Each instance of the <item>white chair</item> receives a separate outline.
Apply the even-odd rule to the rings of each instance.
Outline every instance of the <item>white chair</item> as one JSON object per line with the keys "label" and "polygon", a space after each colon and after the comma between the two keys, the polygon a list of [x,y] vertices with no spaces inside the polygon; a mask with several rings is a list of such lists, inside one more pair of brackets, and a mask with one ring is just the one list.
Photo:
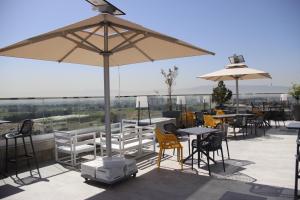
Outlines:
{"label": "white chair", "polygon": [[142,126],[136,127],[138,129],[140,144],[139,154],[142,155],[144,150],[145,149],[150,148],[148,147],[153,146],[153,152],[155,152],[156,148],[156,140],[155,131],[156,125],[150,125],[146,126]]}
{"label": "white chair", "polygon": [[[93,152],[94,156],[94,159],[96,159],[96,145],[95,140],[96,136],[96,132],[89,132],[83,133],[79,131],[61,131],[59,132],[55,132],[54,134],[55,146],[55,160],[60,163],[67,164],[73,166],[75,166],[81,162],[77,162],[79,154],[83,153],[92,152]],[[62,153],[64,156],[60,156]]]}
{"label": "white chair", "polygon": [[[153,151],[155,151],[155,126],[142,126],[140,127],[137,126],[129,128],[129,127],[124,128],[123,131],[117,134],[112,134],[111,137],[111,150],[120,154],[120,155],[124,155],[127,152],[136,150],[138,152],[138,156],[141,156],[143,153],[143,149],[153,145]],[[104,151],[106,148],[106,140],[105,136],[106,136],[105,132],[100,132],[101,157],[102,156],[104,156]]]}
{"label": "white chair", "polygon": [[[118,134],[122,132],[122,127],[121,123],[115,123],[111,124],[111,134],[113,135]],[[96,145],[100,145],[100,149],[101,148],[101,144],[103,144],[103,141],[102,143],[100,138],[102,137],[98,137],[98,135],[97,136],[95,141],[96,143]],[[101,126],[99,129],[99,133],[104,132],[105,132],[105,126]],[[98,132],[96,133],[98,134]],[[102,153],[101,154],[102,156]]]}
{"label": "white chair", "polygon": [[124,130],[128,128],[133,128],[137,126],[138,124],[137,120],[133,120],[123,119],[122,122],[122,130]]}

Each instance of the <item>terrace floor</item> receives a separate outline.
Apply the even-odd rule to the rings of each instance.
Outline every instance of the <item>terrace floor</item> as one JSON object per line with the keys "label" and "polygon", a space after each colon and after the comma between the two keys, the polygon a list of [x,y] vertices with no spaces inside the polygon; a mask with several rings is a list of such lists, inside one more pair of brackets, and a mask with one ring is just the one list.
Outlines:
{"label": "terrace floor", "polygon": [[[56,163],[45,163],[41,168],[42,179],[33,179],[28,177],[30,173],[26,172],[20,175],[23,181],[23,183],[13,176],[0,180],[0,198],[7,199],[33,200],[38,199],[70,199],[74,200],[81,199],[107,199],[112,200],[123,199],[147,199],[151,200],[164,199],[184,199],[191,200],[195,199],[214,200],[246,200],[293,199],[294,173],[294,157],[296,149],[295,139],[297,133],[293,130],[289,130],[284,127],[268,129],[264,137],[261,131],[257,136],[248,136],[245,140],[240,137],[229,140],[230,155],[231,159],[227,159],[227,154],[226,150],[224,151],[226,160],[226,172],[223,172],[221,163],[219,162],[212,167],[212,177],[208,176],[207,169],[203,163],[199,170],[195,164],[193,171],[190,165],[186,164],[183,171],[179,171],[180,167],[176,160],[176,156],[172,156],[173,151],[165,152],[168,154],[161,164],[161,169],[156,168],[157,153],[137,161],[138,163],[139,171],[136,178],[130,178],[119,183],[110,186],[91,181],[85,182],[81,176],[79,171],[73,170]],[[184,155],[188,155],[186,145]]]}

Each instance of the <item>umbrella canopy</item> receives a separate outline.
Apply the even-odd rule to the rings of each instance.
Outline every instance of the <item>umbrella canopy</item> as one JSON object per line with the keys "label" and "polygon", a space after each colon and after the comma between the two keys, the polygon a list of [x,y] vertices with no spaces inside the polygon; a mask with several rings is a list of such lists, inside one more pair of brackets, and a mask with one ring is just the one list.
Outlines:
{"label": "umbrella canopy", "polygon": [[202,78],[208,80],[217,81],[219,81],[224,80],[222,81],[231,80],[235,80],[237,77],[239,80],[243,80],[258,79],[271,78],[270,74],[266,72],[263,71],[250,68],[249,68],[244,64],[230,64],[232,65],[227,65],[227,68],[214,72],[207,74],[204,75],[198,76],[198,78]]}
{"label": "umbrella canopy", "polygon": [[214,55],[214,53],[197,47],[177,39],[151,30],[139,25],[109,14],[102,14],[65,27],[34,37],[25,40],[4,48],[0,49],[0,56],[7,56],[43,60],[99,66],[104,66],[104,86],[105,108],[105,117],[106,139],[107,155],[111,157],[111,141],[110,118],[110,102],[109,67],[158,60],[192,56],[197,56],[209,54]]}
{"label": "umbrella canopy", "polygon": [[0,55],[53,61],[71,63],[99,66],[103,66],[103,57],[98,55],[104,53],[105,35],[104,37],[105,28],[104,24],[108,24],[108,52],[110,53],[109,66],[117,66],[143,62],[181,57],[196,56],[214,53],[197,47],[176,39],[159,33],[123,19],[107,14],[102,14],[65,27],[22,41],[10,46],[0,49]]}
{"label": "umbrella canopy", "polygon": [[218,81],[235,80],[236,82],[236,92],[237,112],[238,114],[239,99],[238,80],[242,80],[259,79],[271,78],[270,74],[266,72],[259,70],[249,68],[243,63],[236,63],[238,64],[233,64],[227,65],[227,68],[218,71],[203,75],[196,77],[199,78],[205,79],[207,80]]}

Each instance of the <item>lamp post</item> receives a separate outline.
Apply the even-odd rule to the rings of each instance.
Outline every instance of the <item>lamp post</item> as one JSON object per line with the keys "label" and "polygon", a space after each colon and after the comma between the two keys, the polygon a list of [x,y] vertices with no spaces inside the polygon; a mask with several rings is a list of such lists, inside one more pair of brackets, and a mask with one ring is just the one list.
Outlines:
{"label": "lamp post", "polygon": [[149,106],[148,97],[146,96],[137,96],[136,99],[136,107],[138,110],[138,127],[140,124],[140,112],[141,108],[147,108],[148,110],[148,114],[150,126],[152,124],[151,121],[150,107]]}
{"label": "lamp post", "polygon": [[[185,114],[186,112],[187,111],[186,106],[186,100],[185,96],[177,96],[176,104],[179,105],[180,105],[181,115],[181,125],[183,124],[182,121],[183,122],[182,118],[183,108],[183,104],[185,107]],[[185,118],[186,125],[187,123],[187,114],[186,114],[185,115],[186,120]]]}

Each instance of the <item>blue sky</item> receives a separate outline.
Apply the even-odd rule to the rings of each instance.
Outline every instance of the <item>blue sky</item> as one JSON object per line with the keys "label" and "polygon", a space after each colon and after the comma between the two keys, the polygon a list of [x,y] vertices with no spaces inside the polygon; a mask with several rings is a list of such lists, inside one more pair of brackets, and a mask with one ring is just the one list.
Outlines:
{"label": "blue sky", "polygon": [[[228,57],[235,53],[243,54],[249,67],[267,71],[272,75],[273,80],[242,81],[240,85],[263,85],[267,86],[276,85],[290,86],[292,82],[300,82],[300,0],[294,0],[191,0],[187,1],[171,0],[153,0],[149,1],[143,0],[111,0],[111,2],[126,12],[124,18],[154,30],[177,38],[214,52],[216,56],[204,56],[130,65],[111,69],[111,90],[118,90],[118,69],[121,77],[121,91],[143,91],[166,90],[159,70],[168,68],[175,65],[179,67],[179,73],[176,83],[175,89],[190,88],[200,86],[217,84],[212,82],[195,78],[196,76],[222,69],[228,62]],[[103,95],[103,77],[102,68],[88,66],[12,58],[0,57],[0,97],[33,96],[60,96]],[[24,1],[12,0],[0,0],[0,48],[14,43],[93,16],[97,14],[91,9],[90,5],[83,0],[54,0],[48,1],[28,0]],[[234,82],[225,82],[229,85],[234,85]],[[195,91],[196,94],[203,91]]]}

